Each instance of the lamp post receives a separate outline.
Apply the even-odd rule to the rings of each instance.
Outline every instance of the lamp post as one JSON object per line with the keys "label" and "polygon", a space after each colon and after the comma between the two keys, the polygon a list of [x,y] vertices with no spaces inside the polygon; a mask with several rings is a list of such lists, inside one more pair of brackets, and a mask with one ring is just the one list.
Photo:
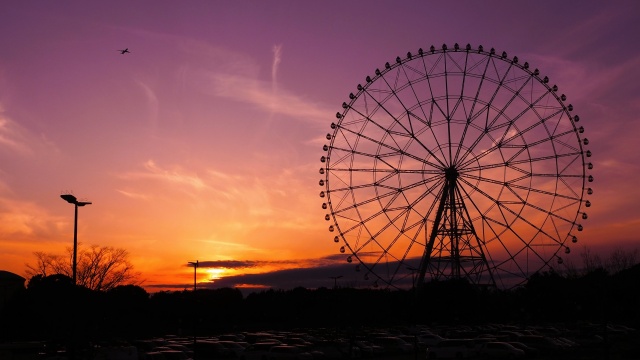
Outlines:
{"label": "lamp post", "polygon": [[194,293],[196,290],[196,286],[197,282],[196,281],[196,277],[197,273],[196,273],[199,263],[199,261],[197,260],[194,262],[188,262],[188,264],[194,267]]}
{"label": "lamp post", "polygon": [[78,207],[92,204],[91,202],[83,201],[79,201],[74,195],[70,194],[64,194],[60,197],[69,203],[74,204],[75,211],[74,222],[74,244],[73,251],[72,270],[72,274],[73,284],[76,285],[77,263],[77,234],[78,212]]}
{"label": "lamp post", "polygon": [[415,291],[416,285],[416,277],[419,270],[413,267],[409,266],[406,268],[411,272],[412,280],[412,285],[411,290],[414,291]]}
{"label": "lamp post", "polygon": [[[196,335],[197,331],[197,315],[194,315],[193,320],[193,359],[195,360],[196,358],[196,353],[197,339]],[[188,262],[188,266],[189,265],[194,267],[194,286],[193,291],[194,289],[193,297],[195,302],[196,291],[197,287],[197,269],[199,265],[199,261],[197,260],[194,262]],[[194,304],[194,314],[196,314],[196,312],[197,304]]]}
{"label": "lamp post", "polygon": [[329,278],[333,279],[334,281],[334,289],[338,288],[337,287],[337,279],[344,277],[341,275],[339,276],[330,276]]}

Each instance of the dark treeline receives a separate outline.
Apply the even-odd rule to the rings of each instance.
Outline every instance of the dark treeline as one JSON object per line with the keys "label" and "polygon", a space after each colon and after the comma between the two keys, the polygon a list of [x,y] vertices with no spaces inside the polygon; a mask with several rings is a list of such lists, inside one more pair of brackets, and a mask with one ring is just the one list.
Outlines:
{"label": "dark treeline", "polygon": [[104,292],[74,286],[68,276],[58,275],[33,277],[26,288],[13,296],[0,311],[0,341],[37,340],[61,341],[73,337],[82,341],[130,340],[169,334],[201,336],[240,330],[252,331],[283,328],[310,327],[352,328],[362,326],[384,326],[426,324],[510,323],[524,325],[547,323],[609,322],[625,324],[638,328],[640,320],[640,264],[612,275],[601,269],[590,272],[583,276],[568,278],[555,273],[543,273],[535,276],[523,287],[507,291],[480,289],[462,281],[430,282],[417,291],[358,289],[353,288],[268,290],[243,296],[240,290],[231,288],[149,293],[139,286],[130,285],[120,286]]}

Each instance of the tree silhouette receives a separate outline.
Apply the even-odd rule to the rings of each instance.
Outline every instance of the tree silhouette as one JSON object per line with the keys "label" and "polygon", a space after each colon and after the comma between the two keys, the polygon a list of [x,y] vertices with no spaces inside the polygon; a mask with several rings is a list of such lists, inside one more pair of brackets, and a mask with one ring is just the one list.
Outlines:
{"label": "tree silhouette", "polygon": [[[103,291],[111,290],[117,286],[130,284],[139,285],[139,279],[140,274],[135,272],[132,264],[129,260],[129,254],[125,249],[110,247],[102,247],[98,245],[92,245],[87,248],[80,248],[77,257],[77,284],[92,290]],[[72,277],[72,248],[67,248],[67,257],[55,254],[35,251],[36,261],[35,265],[27,264],[26,275],[33,277],[38,275],[45,277],[55,274],[60,274]]]}

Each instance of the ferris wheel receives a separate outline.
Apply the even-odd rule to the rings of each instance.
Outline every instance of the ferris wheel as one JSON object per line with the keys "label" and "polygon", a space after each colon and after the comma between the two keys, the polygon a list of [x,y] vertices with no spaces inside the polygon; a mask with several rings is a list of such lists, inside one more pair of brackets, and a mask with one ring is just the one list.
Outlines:
{"label": "ferris wheel", "polygon": [[323,148],[320,187],[329,230],[347,259],[371,286],[396,287],[420,286],[431,280],[465,279],[475,285],[509,288],[522,284],[535,272],[562,264],[564,255],[570,252],[569,244],[576,243],[591,203],[584,197],[593,192],[588,186],[594,179],[587,171],[593,168],[583,128],[564,94],[536,69],[503,52],[455,44],[453,48],[430,48],[387,63],[364,80],[342,105]]}

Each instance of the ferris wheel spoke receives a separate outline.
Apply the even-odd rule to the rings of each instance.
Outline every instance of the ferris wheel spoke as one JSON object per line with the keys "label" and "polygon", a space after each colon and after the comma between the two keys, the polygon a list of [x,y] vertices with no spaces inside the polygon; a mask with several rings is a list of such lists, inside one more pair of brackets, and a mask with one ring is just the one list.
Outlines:
{"label": "ferris wheel spoke", "polygon": [[398,174],[400,170],[394,169],[390,169],[362,168],[331,168],[331,171],[337,173],[335,174],[344,173],[368,173],[366,172],[375,173],[385,173]]}
{"label": "ferris wheel spoke", "polygon": [[[428,217],[422,217],[418,220],[412,223],[407,225],[408,218],[410,211],[415,211],[414,207],[433,191],[434,188],[438,187],[439,183],[435,183],[429,190],[424,192],[412,202],[405,198],[407,205],[400,207],[392,208],[388,206],[393,201],[391,201],[380,211],[369,218],[362,221],[360,225],[365,225],[367,222],[372,220],[381,213],[387,213],[390,211],[397,211],[396,217],[390,218],[389,222],[375,233],[370,234],[371,239],[367,241],[359,248],[355,251],[359,251],[383,233],[390,227],[395,224],[398,219],[404,218],[403,225],[399,228],[400,234],[404,234],[405,232],[414,228],[417,226],[423,226]],[[395,240],[385,248],[385,252],[389,252],[395,241]],[[433,209],[435,201],[431,204],[429,212]],[[415,236],[411,242],[415,242]],[[347,232],[352,230],[353,228],[347,230]],[[399,195],[402,192],[398,192]]]}
{"label": "ferris wheel spoke", "polygon": [[[474,140],[467,150],[462,158],[456,159],[456,163],[463,168],[470,162],[475,161],[475,157],[467,160],[467,157],[472,156],[473,152],[477,146],[485,140],[485,137],[491,137],[490,132],[495,129],[490,129],[487,127],[479,128],[480,135]],[[478,159],[490,154],[494,152],[499,149],[499,145],[496,141],[492,141],[495,145],[481,152],[477,157]],[[506,127],[504,125],[500,125],[498,128]],[[488,106],[487,108],[487,120],[488,118]]]}
{"label": "ferris wheel spoke", "polygon": [[[371,97],[377,104],[381,108],[401,127],[425,150],[430,154],[435,157],[435,155],[415,136],[413,132],[408,129],[381,103],[377,100],[375,98]],[[387,80],[383,75],[381,78],[388,88],[392,93],[394,97],[402,107],[404,109],[405,113],[409,113],[409,109],[405,105],[398,95],[397,91],[395,86],[391,86]],[[407,67],[403,66],[401,68],[408,81],[409,79],[408,75],[405,73]],[[413,90],[410,80],[407,85]],[[367,94],[367,89],[362,90]],[[441,164],[443,167],[444,165],[442,162]],[[435,159],[439,160],[438,158]]]}
{"label": "ferris wheel spoke", "polygon": [[400,270],[403,263],[409,256],[411,249],[418,243],[416,239],[422,232],[423,227],[424,228],[426,232],[426,219],[423,219],[425,220],[416,223],[419,228],[415,231],[413,236],[411,239],[411,241],[407,247],[407,248],[402,257],[402,262],[398,262],[398,265],[396,269],[397,274]]}
{"label": "ferris wheel spoke", "polygon": [[[562,108],[555,107],[551,108],[557,111],[546,117],[542,117],[536,110],[540,108],[544,108],[537,104],[547,97],[549,95],[545,93],[538,98],[530,103],[530,106],[527,107],[513,118],[509,123],[509,127],[505,130],[504,135],[508,134],[508,131],[511,126],[511,124],[515,124],[518,120],[531,111],[535,113],[539,120],[539,121],[535,123],[527,128],[519,131],[515,134],[508,138],[503,137],[500,142],[500,144],[506,144],[515,139],[516,138],[521,137],[526,133],[539,126],[562,111]],[[471,147],[471,149],[474,149],[481,139],[477,139]],[[490,104],[489,102],[486,107],[489,108]],[[520,90],[524,88],[525,83],[520,89]],[[530,83],[533,84],[532,80]],[[520,97],[523,99],[525,97]],[[548,107],[544,107],[546,109]]]}
{"label": "ferris wheel spoke", "polygon": [[[429,187],[418,197],[413,201],[409,201],[407,198],[407,201],[417,213],[414,207],[418,204],[425,198],[429,195],[434,194],[438,194],[434,197],[434,201],[431,201],[427,210],[423,216],[425,221],[432,218],[431,213],[432,215],[433,211],[438,203],[438,199],[440,196],[445,181],[443,177],[438,177],[435,182]],[[433,192],[437,189],[439,189],[439,193]]]}
{"label": "ferris wheel spoke", "polygon": [[397,189],[400,191],[405,192],[420,186],[425,185],[425,186],[430,183],[434,184],[430,187],[428,187],[426,192],[428,193],[432,190],[434,186],[438,186],[440,184],[444,181],[444,178],[440,175],[442,174],[438,174],[438,175],[426,178],[422,180],[407,184]]}
{"label": "ferris wheel spoke", "polygon": [[[402,210],[405,207],[397,208],[392,208],[388,205],[393,204],[394,200],[402,193],[393,188],[392,191],[387,192],[363,201],[355,203],[347,207],[342,208],[333,212],[334,216],[345,218],[347,218],[352,221],[357,222],[357,224],[342,232],[347,233],[359,227],[364,225],[368,222],[389,211],[401,210],[398,216],[400,216],[410,209],[411,211],[411,204]],[[357,219],[345,217],[341,214],[368,204],[375,202],[379,202],[387,197],[391,197],[387,204],[377,212],[365,219]],[[415,199],[415,203],[416,203],[423,198]],[[422,196],[423,197],[427,195],[426,191]],[[379,231],[383,231],[387,228],[383,228]],[[375,233],[372,237],[379,235]]]}
{"label": "ferris wheel spoke", "polygon": [[[365,219],[358,219],[343,217],[356,222],[355,224],[340,233],[347,234],[355,230],[360,230],[358,229],[364,228],[368,230],[366,227],[366,223],[384,214],[385,212],[384,210],[380,210]],[[372,241],[375,241],[375,236],[370,235],[370,239],[365,242],[365,244],[361,245],[362,249]],[[354,249],[356,252],[360,250],[360,248]],[[385,226],[390,226],[390,223]]]}
{"label": "ferris wheel spoke", "polygon": [[[407,202],[412,209],[425,198],[429,195],[434,194],[434,189],[441,187],[444,182],[444,178],[437,178],[435,183],[434,183],[424,191],[412,201],[404,197]],[[429,208],[429,212],[427,212],[427,216],[424,218],[427,218],[431,211],[434,207],[438,200],[434,200]]]}
{"label": "ferris wheel spoke", "polygon": [[436,97],[434,94],[434,90],[431,82],[431,78],[430,74],[434,74],[433,73],[435,69],[443,58],[443,56],[438,56],[437,60],[436,60],[431,68],[427,70],[426,58],[422,57],[423,61],[422,63],[425,69],[425,79],[427,82],[429,88],[429,92],[431,97],[431,102],[437,109],[442,116],[442,117],[446,119],[447,115],[446,111],[435,101]]}
{"label": "ferris wheel spoke", "polygon": [[[505,181],[482,177],[469,174],[465,174],[460,178],[464,178],[499,185],[504,185],[509,190],[517,189],[519,190],[528,191],[542,195],[564,199],[572,201],[581,201],[580,196],[572,190],[573,196],[556,192],[552,192],[545,190],[539,189],[535,187],[519,185],[518,182],[526,178],[541,175],[531,174]],[[570,184],[568,184],[564,178],[574,178],[580,176],[547,175],[546,177],[558,177],[559,181],[563,181],[567,189],[571,189]]]}
{"label": "ferris wheel spoke", "polygon": [[446,114],[445,118],[447,122],[448,155],[445,162],[448,166],[453,164],[452,151],[451,125],[451,114],[449,106],[449,81],[447,65],[447,57],[445,52],[444,57],[444,70],[445,90],[445,94]]}
{"label": "ferris wheel spoke", "polygon": [[[524,88],[528,82],[531,78],[529,77],[527,81],[523,82],[517,90],[509,89],[512,93],[511,97],[510,97],[493,118],[487,127],[491,128],[500,118],[504,116],[506,110],[512,105],[513,101],[520,97],[520,93]],[[503,77],[500,80],[500,84],[508,83],[508,81],[504,81],[512,68],[510,65]],[[499,89],[503,87],[498,87]]]}
{"label": "ferris wheel spoke", "polygon": [[[505,140],[505,143],[508,143],[519,137],[523,137],[527,133],[544,124],[549,118],[544,118],[546,119],[541,119],[536,123],[521,131],[515,135]],[[574,133],[573,129],[561,133],[555,134],[549,134],[548,137],[532,142],[528,146],[530,147],[544,143],[549,141],[553,141],[557,139],[561,138],[566,135]]]}
{"label": "ferris wheel spoke", "polygon": [[[392,152],[377,156],[393,156],[401,155],[409,157],[415,160],[420,162],[424,162],[428,165],[433,167],[437,167],[438,165],[424,160],[402,150],[399,146],[397,147],[393,147],[386,143],[361,134],[347,129],[342,129],[345,131],[367,140],[374,144],[376,144],[387,149],[391,150]],[[366,156],[376,156],[365,152],[356,152],[354,147],[346,148],[336,147],[332,147],[332,149],[336,149],[344,152],[348,154],[353,154],[355,153]],[[379,128],[383,130],[388,133],[387,129],[383,129],[379,125],[373,121],[370,122],[374,124]],[[407,136],[405,133],[403,136]],[[398,144],[394,140],[394,143]]]}
{"label": "ferris wheel spoke", "polygon": [[[444,56],[439,56],[430,69],[427,68],[426,59],[427,58],[423,58],[422,64],[425,70],[425,79],[428,85],[429,93],[431,96],[429,122],[433,125],[429,128],[431,129],[432,136],[437,145],[437,147],[441,152],[444,160],[446,156],[443,151],[438,139],[439,137],[435,134],[433,121],[434,117],[434,108],[437,109],[438,113],[442,116],[444,120],[448,119],[448,112],[443,109],[436,100],[437,96],[434,95],[434,89],[432,85],[431,78],[429,74],[432,74],[434,70]],[[448,102],[447,96],[444,97],[445,101]],[[446,167],[445,163],[442,163],[443,167]]]}
{"label": "ferris wheel spoke", "polygon": [[[483,72],[470,108],[469,113],[465,113],[466,124],[461,137],[460,144],[464,144],[469,127],[476,127],[472,120],[475,118],[474,113],[475,108],[478,103],[479,96],[486,77],[487,71],[489,68],[490,61],[484,61],[485,66],[484,67]],[[468,53],[465,59],[465,72],[464,70],[465,77],[465,81],[467,72],[466,70],[468,59]],[[458,149],[458,153],[455,158],[455,163],[459,163],[459,154],[461,147]],[[463,87],[460,94],[462,99],[464,92],[464,87]],[[476,65],[480,64],[483,62],[477,62]],[[475,116],[479,116],[480,112],[479,113]],[[472,66],[473,69],[476,66]],[[472,151],[471,149],[468,151]]]}
{"label": "ferris wheel spoke", "polygon": [[[369,239],[364,242],[359,248],[354,249],[355,252],[359,252],[362,250],[372,242],[378,243],[381,249],[383,249],[386,254],[389,250],[397,240],[401,234],[398,234],[393,241],[390,242],[386,247],[379,243],[376,239],[387,230],[395,225],[395,220],[400,219],[410,209],[406,209],[399,212],[394,219],[392,219],[379,229],[377,232],[369,234]],[[382,209],[376,213],[368,218],[363,220],[357,225],[358,227],[362,226],[366,227],[366,223],[374,219],[378,216],[387,212],[385,209]],[[350,230],[355,228],[355,226],[352,228],[348,230]]]}
{"label": "ferris wheel spoke", "polygon": [[[566,176],[561,176],[563,177],[559,177],[559,181],[562,182],[565,187],[566,190],[573,194],[573,197],[565,196],[563,197],[565,198],[576,201],[580,201],[579,194],[574,190],[573,186],[566,181]],[[580,176],[574,176],[576,177],[571,177],[574,178],[580,178]]]}
{"label": "ferris wheel spoke", "polygon": [[[328,202],[331,208],[332,214],[335,216],[340,213],[340,209],[343,209],[344,203],[348,204],[349,196],[351,193],[351,191],[331,190]],[[337,197],[332,194],[339,195],[337,201],[331,199],[334,197]]]}
{"label": "ferris wheel spoke", "polygon": [[432,170],[424,169],[426,170],[418,169],[384,169],[362,168],[332,168],[331,171],[338,173],[354,173],[360,172],[367,173],[365,172],[376,173],[389,173],[394,175],[403,174],[421,174],[438,175],[442,175],[442,170]]}
{"label": "ferris wheel spoke", "polygon": [[550,137],[541,139],[534,142],[522,144],[523,145],[511,145],[502,143],[498,143],[479,154],[474,158],[469,159],[464,163],[460,164],[460,167],[468,170],[474,168],[467,166],[472,162],[478,161],[500,149],[501,148],[516,148],[520,150],[512,154],[511,158],[503,163],[497,163],[489,165],[484,165],[476,168],[484,168],[506,166],[509,164],[534,163],[532,162],[542,161],[564,157],[581,155],[581,152],[564,153],[558,153],[556,152],[552,155],[543,156],[539,157],[520,160],[512,160],[521,155],[525,151],[544,144],[551,143],[564,136],[574,132],[572,131],[568,131],[563,133],[552,135]]}
{"label": "ferris wheel spoke", "polygon": [[[478,113],[486,113],[484,127],[484,129],[489,129],[492,124],[494,123],[498,116],[494,117],[494,120],[489,121],[489,109],[492,105],[499,91],[502,87],[503,82],[510,70],[512,65],[509,65],[509,67],[502,76],[495,80],[499,81],[500,86],[497,86],[491,97],[483,108],[487,110],[485,111],[482,110]],[[474,150],[475,148],[490,131],[486,130],[482,132],[469,148],[468,154]],[[493,65],[493,69],[496,71],[496,74],[500,72],[497,70],[494,59],[490,57],[489,62]],[[499,115],[504,113],[504,106],[503,109],[499,110],[498,113]]]}
{"label": "ferris wheel spoke", "polygon": [[[446,155],[444,152],[443,147],[439,139],[439,136],[436,134],[435,129],[438,124],[437,125],[433,119],[434,110],[434,106],[435,107],[439,106],[435,103],[435,100],[431,99],[433,100],[430,104],[430,120],[431,126],[429,126],[429,129],[431,133],[431,136],[434,141],[436,145],[436,147],[440,153],[442,157],[442,159],[446,159]],[[444,169],[444,164],[443,167]]]}
{"label": "ferris wheel spoke", "polygon": [[[501,146],[504,146],[516,138],[521,137],[529,130],[518,131],[508,139],[504,138],[508,135],[510,129],[515,126],[516,122],[530,112],[534,110],[534,102],[531,105],[525,108],[512,119],[504,124],[500,124],[497,126],[493,127],[499,116],[494,117],[490,127],[488,124],[485,129],[486,134],[504,127],[505,129],[499,142],[494,142],[497,144],[485,152],[487,153],[491,153]],[[522,85],[514,94],[514,95],[509,101],[509,105],[517,97],[524,99],[519,93],[528,84],[528,79]],[[481,134],[470,147],[470,150],[467,155],[471,153],[479,143],[483,140],[483,136]],[[529,129],[535,128],[546,121],[541,119],[541,120],[530,127]],[[489,110],[491,103],[488,103],[485,107],[487,110],[487,119],[488,119]],[[503,114],[507,107],[506,105],[497,113]],[[463,157],[459,162],[464,164],[465,159]],[[541,101],[543,97],[542,97],[536,101]],[[531,81],[531,77],[527,78]],[[536,116],[540,117],[536,112]]]}
{"label": "ferris wheel spoke", "polygon": [[[476,102],[475,99],[471,109],[468,112],[465,105],[463,94],[462,93],[455,107],[454,112],[460,107],[464,113],[464,119],[466,119],[463,129],[460,136],[459,144],[465,144],[466,137],[468,132],[470,128],[477,128],[475,124],[471,124],[470,117]],[[458,164],[463,148],[462,146],[458,146],[452,162],[454,164]],[[464,78],[463,81],[464,84]]]}
{"label": "ferris wheel spoke", "polygon": [[[499,162],[488,164],[484,164],[477,166],[468,166],[459,172],[462,174],[473,172],[505,167],[508,167],[512,169],[526,174],[537,175],[543,175],[524,171],[524,170],[516,167],[517,165],[528,164],[532,164],[538,162],[553,160],[569,157],[573,158],[569,164],[564,167],[562,171],[558,171],[558,174],[548,174],[551,176],[561,175],[573,162],[574,164],[576,158],[582,154],[580,152],[550,155],[520,160],[514,160],[514,158],[520,155],[524,149],[528,148],[530,147],[522,147],[522,149],[514,154],[511,158],[503,162]],[[575,177],[575,175],[566,175],[564,176]]]}
{"label": "ferris wheel spoke", "polygon": [[337,148],[333,147],[328,154],[328,156],[331,161],[331,163],[327,163],[328,170],[340,169],[339,167],[340,165],[349,167],[344,163],[348,164],[348,160],[352,159],[352,157],[351,150],[345,152],[342,156],[338,156],[338,159],[336,159],[336,156],[333,156],[334,151],[332,150],[340,148]]}
{"label": "ferris wheel spoke", "polygon": [[[498,205],[504,208],[513,215],[514,215],[540,233],[546,236],[547,238],[555,243],[554,245],[562,245],[561,241],[557,238],[540,227],[534,224],[530,221],[521,216],[521,214],[515,212],[511,209],[502,204]],[[574,223],[570,220],[562,217],[549,211],[534,205],[529,202],[525,202],[524,205],[533,209],[538,210],[542,214],[549,216],[551,219],[555,218],[566,222],[571,224]],[[554,227],[557,232],[557,227],[554,226]]]}
{"label": "ferris wheel spoke", "polygon": [[[369,124],[373,124],[374,126],[390,136],[394,143],[397,147],[392,146],[386,143],[362,134],[362,130],[356,131],[350,129],[339,125],[335,125],[342,131],[348,132],[356,136],[356,138],[363,138],[382,146],[393,150],[401,153],[400,145],[394,139],[393,135],[400,136],[410,136],[410,134],[397,132],[384,127],[372,118],[361,111],[354,107],[350,107],[351,110],[360,116],[365,122]],[[350,147],[350,149],[354,149],[354,147]]]}
{"label": "ferris wheel spoke", "polygon": [[[492,269],[499,269],[501,265],[509,262],[513,260],[514,255],[509,247],[500,239],[499,234],[489,223],[493,222],[501,226],[503,226],[504,230],[512,234],[522,245],[522,249],[526,249],[529,245],[524,239],[507,224],[500,223],[494,219],[486,217],[485,220],[493,235],[492,238],[497,241],[508,256],[504,257],[508,260],[499,261],[493,257],[493,253],[488,253],[487,256],[489,257]],[[513,262],[514,264],[521,273],[525,272],[522,267],[518,262]]]}
{"label": "ferris wheel spoke", "polygon": [[[398,154],[403,151],[399,148],[393,147],[388,144],[372,138],[355,131],[349,129],[345,129],[341,128],[340,130],[343,132],[347,132],[351,134],[356,136],[359,140],[361,138],[366,140],[392,151],[392,154]],[[343,151],[346,153],[351,153],[355,151],[356,147],[349,143],[346,144],[350,146],[347,148],[334,146],[331,148]],[[370,122],[374,124],[374,122]],[[345,138],[346,140],[346,135]]]}
{"label": "ferris wheel spoke", "polygon": [[[485,211],[481,210],[475,201],[471,200],[470,202],[473,207],[481,217],[481,219],[489,220],[494,223],[506,227],[504,228],[509,228],[509,222],[504,214],[500,208],[499,210],[502,216],[503,222],[491,217],[487,217],[485,214]],[[495,206],[500,206],[500,202],[496,198],[485,192],[480,189],[476,186],[463,179],[460,180],[475,191],[477,191],[481,194]],[[497,238],[498,232],[492,227],[488,224],[491,230]],[[463,189],[468,198],[468,199],[472,199],[467,191]]]}
{"label": "ferris wheel spoke", "polygon": [[[407,113],[408,120],[414,118],[421,124],[425,125],[422,130],[415,131],[412,129],[413,136],[418,137],[429,130],[432,138],[437,144],[436,148],[441,150],[440,151],[444,160],[445,156],[442,152],[438,138],[434,132],[434,126],[432,126],[433,110],[434,103],[430,103],[429,110],[429,115],[426,114],[424,108],[418,99],[414,87],[411,87],[412,91],[418,102],[419,106],[418,106],[423,115],[426,118],[424,119],[420,117],[412,111],[410,109]],[[436,154],[429,153],[434,156]],[[440,161],[441,165],[444,163]],[[411,124],[411,121],[408,122]]]}
{"label": "ferris wheel spoke", "polygon": [[[442,181],[442,175],[434,172],[434,176],[422,179],[422,180],[410,183],[400,188],[386,185],[379,183],[384,179],[374,182],[370,183],[366,183],[354,185],[345,184],[345,187],[333,189],[327,192],[331,194],[338,193],[350,193],[356,190],[371,188],[384,188],[390,191],[389,193],[385,193],[385,196],[390,193],[398,193],[423,185],[427,184],[434,181]],[[394,174],[391,174],[386,176],[388,177]],[[363,204],[367,202],[363,202]]]}
{"label": "ferris wheel spoke", "polygon": [[382,188],[386,188],[392,192],[397,190],[396,189],[396,188],[384,185],[382,185],[374,183],[366,183],[362,184],[352,185],[348,184],[344,187],[332,189],[330,192],[330,194],[340,193],[344,192],[348,193],[352,193],[355,190],[359,190],[373,188],[378,187]]}
{"label": "ferris wheel spoke", "polygon": [[[414,136],[408,132],[408,129],[394,116],[379,102],[377,100],[373,99],[378,105],[382,109],[395,121],[393,122],[397,124],[401,127],[406,131],[406,134],[403,134],[396,132],[396,135],[406,136],[410,137],[415,141],[425,150],[433,156],[440,164],[440,166],[444,166],[434,154],[422,144],[422,142]],[[373,123],[382,130],[389,134],[391,130],[385,129],[374,121],[369,117],[358,110],[354,108],[350,108],[354,111],[365,118],[369,121]],[[394,141],[395,144],[398,145],[398,151],[402,152],[398,143]],[[430,164],[431,166],[435,166],[434,164]],[[394,138],[391,136],[392,140]]]}
{"label": "ferris wheel spoke", "polygon": [[[495,125],[499,118],[504,115],[504,114],[507,109],[517,98],[524,99],[520,94],[521,92],[531,79],[531,77],[527,77],[520,87],[516,90],[504,106],[498,112],[488,126],[485,132],[487,135],[491,132],[504,128],[502,135],[499,141],[493,141],[497,145],[493,148],[498,148],[509,142],[505,138],[517,120],[518,120],[530,111],[531,107],[527,107],[514,117],[507,122],[502,124]],[[476,141],[472,146],[471,149],[475,148],[480,141]],[[522,136],[522,132],[519,132],[512,137]],[[481,141],[481,136],[477,139]]]}
{"label": "ferris wheel spoke", "polygon": [[[519,137],[523,137],[528,133],[534,131],[542,126],[544,129],[544,124],[549,120],[561,114],[563,110],[560,108],[554,108],[555,111],[549,115],[545,117],[540,116],[537,112],[535,108],[533,108],[533,112],[535,113],[538,118],[538,121],[523,129],[519,131],[515,134],[508,138],[504,138],[504,143],[508,143]],[[571,130],[560,134],[552,135],[547,132],[548,136],[545,140],[550,139],[557,138],[570,133],[573,133],[573,130]]]}
{"label": "ferris wheel spoke", "polygon": [[[537,231],[556,243],[556,245],[561,245],[561,242],[556,238],[540,227],[534,224],[525,218],[521,215],[521,211],[517,212],[513,210],[504,203],[496,199],[478,187],[471,184],[462,179],[468,186],[473,188],[476,191],[484,195],[488,199],[494,202],[501,210],[503,209],[507,212],[514,216]],[[527,206],[536,210],[550,217],[554,217],[565,222],[572,223],[571,221],[558,215],[534,205],[529,202],[525,201],[526,202],[519,203],[519,205]]]}

